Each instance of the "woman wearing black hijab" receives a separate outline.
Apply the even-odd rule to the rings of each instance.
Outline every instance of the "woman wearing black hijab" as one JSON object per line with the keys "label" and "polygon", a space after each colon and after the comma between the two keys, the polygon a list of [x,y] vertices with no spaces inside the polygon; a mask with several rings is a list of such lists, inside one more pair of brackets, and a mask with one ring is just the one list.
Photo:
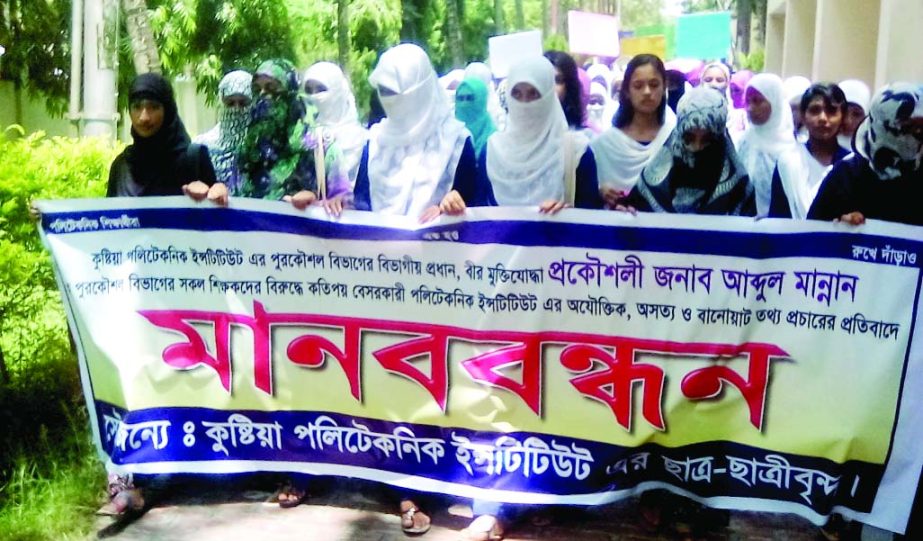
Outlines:
{"label": "woman wearing black hijab", "polygon": [[187,194],[197,201],[205,197],[220,202],[226,201],[226,191],[223,184],[216,184],[215,174],[206,146],[193,145],[179,116],[172,89],[168,81],[158,74],[148,73],[136,77],[132,84],[129,96],[132,143],[113,162],[110,168],[107,197],[163,196]]}

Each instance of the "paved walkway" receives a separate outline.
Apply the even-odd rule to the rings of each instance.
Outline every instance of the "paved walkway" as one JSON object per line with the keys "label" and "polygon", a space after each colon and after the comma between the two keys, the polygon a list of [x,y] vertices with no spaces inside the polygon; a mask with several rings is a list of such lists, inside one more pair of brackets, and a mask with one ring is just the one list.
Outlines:
{"label": "paved walkway", "polygon": [[[271,494],[260,490],[233,491],[228,487],[199,487],[195,497],[188,486],[180,487],[158,501],[139,519],[123,523],[100,517],[98,523],[99,536],[118,541],[177,541],[181,540],[210,541],[312,540],[325,541],[401,541],[410,539],[401,532],[399,518],[393,513],[393,501],[370,485],[347,480],[297,508],[285,509],[263,503]],[[569,540],[594,541],[674,539],[676,535],[648,533],[637,524],[637,500],[625,501],[592,509],[556,508],[545,513],[553,519],[549,526],[538,527],[526,518],[507,534],[508,541],[543,540]],[[804,519],[791,515],[733,512],[728,526],[711,532],[705,539],[711,540],[796,541],[817,539],[817,530]],[[433,527],[420,541],[456,541],[458,532],[470,522],[470,506],[445,503],[432,505]]]}

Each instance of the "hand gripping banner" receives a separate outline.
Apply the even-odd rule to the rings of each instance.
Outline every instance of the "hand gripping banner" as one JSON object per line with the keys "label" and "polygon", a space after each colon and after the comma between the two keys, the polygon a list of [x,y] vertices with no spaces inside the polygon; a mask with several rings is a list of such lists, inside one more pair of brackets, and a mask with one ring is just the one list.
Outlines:
{"label": "hand gripping banner", "polygon": [[79,356],[86,398],[100,455],[112,470],[139,474],[277,471],[357,477],[416,489],[516,503],[599,504],[662,487],[717,507],[797,513],[819,524],[833,511],[892,531],[903,532],[921,468],[923,372],[919,317],[923,230],[875,221],[858,228],[829,223],[631,214],[569,210],[547,217],[531,209],[469,209],[465,217],[422,226],[412,220],[351,211],[336,220],[313,208],[301,213],[279,202],[233,200],[229,209],[196,204],[183,198],[148,198],[41,202],[43,237],[52,254]]}

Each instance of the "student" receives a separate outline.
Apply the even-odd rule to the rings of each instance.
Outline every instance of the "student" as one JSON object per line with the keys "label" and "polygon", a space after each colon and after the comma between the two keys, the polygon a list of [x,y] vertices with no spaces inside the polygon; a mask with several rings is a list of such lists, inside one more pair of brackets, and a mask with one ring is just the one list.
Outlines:
{"label": "student", "polygon": [[790,108],[785,98],[782,80],[776,74],[757,74],[750,80],[745,92],[746,109],[749,120],[749,126],[742,136],[737,148],[741,160],[755,189],[757,213],[760,217],[769,215],[773,177],[777,162],[783,154],[792,150],[796,145]]}
{"label": "student", "polygon": [[706,65],[703,70],[700,81],[701,86],[709,87],[719,91],[723,96],[727,97],[730,83],[730,70],[727,65],[721,62],[713,62]]}
{"label": "student", "polygon": [[871,97],[871,93],[867,85],[861,81],[854,79],[843,80],[839,85],[845,96],[847,101],[847,111],[843,121],[838,139],[840,146],[849,151],[852,151],[852,139],[857,129],[868,113]]}
{"label": "student", "polygon": [[555,74],[554,78],[556,94],[561,104],[569,129],[578,131],[583,129],[585,117],[585,103],[582,97],[581,84],[576,63],[571,56],[564,52],[552,50],[547,52],[543,55],[554,65]]}
{"label": "student", "polygon": [[[314,116],[313,106],[310,115],[300,95],[296,72],[291,62],[283,59],[274,59],[263,62],[253,75],[253,91],[257,99],[252,111],[251,118],[241,154],[241,167],[244,174],[240,195],[253,198],[290,201],[297,209],[304,209],[324,194],[328,198],[348,193],[350,189],[348,175],[340,160],[340,155],[333,141],[323,141],[323,163],[318,163],[317,141],[313,138]],[[323,175],[323,186],[318,182]]]}
{"label": "student", "polygon": [[769,215],[775,217],[805,219],[820,186],[832,166],[848,155],[847,151],[838,145],[837,138],[846,110],[846,99],[841,89],[833,84],[814,84],[804,93],[800,107],[800,112],[808,132],[808,142],[800,144],[780,156],[773,178]]}
{"label": "student", "polygon": [[640,211],[691,214],[755,216],[756,208],[753,187],[726,131],[727,105],[722,95],[707,87],[697,87],[686,93],[678,105],[677,126],[664,145],[644,169],[638,182],[626,200],[625,205]]}
{"label": "student", "polygon": [[210,130],[196,137],[193,142],[207,146],[213,163],[218,181],[226,185],[230,196],[238,195],[242,183],[240,167],[238,159],[247,131],[252,103],[252,75],[245,71],[237,70],[229,73],[223,77],[218,87],[219,109],[217,124]]}
{"label": "student", "polygon": [[906,83],[894,83],[878,91],[871,103],[868,117],[856,131],[854,154],[834,165],[820,189],[808,213],[808,219],[835,220],[859,225],[868,218],[923,226],[923,213],[920,206],[923,197],[923,86]]}
{"label": "student", "polygon": [[455,117],[464,123],[471,134],[476,156],[480,157],[485,149],[488,138],[497,130],[488,109],[489,92],[487,87],[479,78],[469,77],[463,80],[456,90],[455,95]]}
{"label": "student", "polygon": [[619,94],[620,106],[613,121],[613,125],[590,144],[596,160],[601,194],[608,208],[615,208],[634,186],[647,163],[662,147],[676,125],[676,117],[673,111],[667,108],[666,91],[666,72],[662,61],[655,55],[642,54],[634,57],[628,64]]}
{"label": "student", "polygon": [[805,92],[812,84],[810,80],[802,76],[792,76],[783,81],[786,99],[789,102],[793,119],[795,136],[798,143],[803,143],[807,141],[807,132],[804,127],[801,115],[800,108],[801,100]]}
{"label": "student", "polygon": [[487,189],[487,204],[503,206],[538,206],[542,212],[554,213],[567,206],[582,208],[602,208],[602,202],[598,189],[595,160],[584,135],[568,130],[562,109],[555,92],[554,68],[546,58],[536,56],[519,62],[510,69],[508,98],[509,114],[507,128],[491,136],[481,162],[482,185]]}
{"label": "student", "polygon": [[[129,108],[133,143],[115,158],[110,168],[107,197],[131,197],[187,195],[196,200],[208,199],[220,204],[227,204],[227,191],[224,185],[215,182],[215,174],[206,146],[192,145],[178,113],[172,89],[168,81],[158,74],[148,73],[136,77],[131,86],[129,97]],[[136,478],[131,475],[124,476],[109,471],[107,490],[109,501],[96,512],[101,515],[120,516],[130,511],[140,511],[145,505],[143,488],[165,481],[162,476],[147,476]]]}
{"label": "student", "polygon": [[334,142],[341,155],[342,166],[347,172],[352,187],[355,183],[363,149],[368,138],[368,131],[360,124],[354,96],[346,76],[338,65],[328,62],[318,62],[309,67],[303,76],[305,93],[308,101],[317,111],[315,130],[321,129],[324,138]]}
{"label": "student", "polygon": [[[369,140],[364,149],[355,188],[355,209],[418,217],[423,221],[428,221],[443,213],[456,214],[463,212],[466,204],[475,204],[477,179],[477,163],[471,138],[463,123],[454,117],[428,56],[418,45],[400,44],[383,53],[369,80],[379,97],[387,116],[369,130]],[[332,200],[327,209],[337,215],[343,208],[342,200]]]}
{"label": "student", "polygon": [[158,74],[148,73],[135,77],[129,95],[132,143],[111,164],[106,197],[162,196],[187,194],[196,199],[210,198],[226,200],[226,188],[222,184],[209,194],[209,187],[216,183],[215,174],[206,146],[192,145],[183,123],[178,114],[172,88],[167,80]]}

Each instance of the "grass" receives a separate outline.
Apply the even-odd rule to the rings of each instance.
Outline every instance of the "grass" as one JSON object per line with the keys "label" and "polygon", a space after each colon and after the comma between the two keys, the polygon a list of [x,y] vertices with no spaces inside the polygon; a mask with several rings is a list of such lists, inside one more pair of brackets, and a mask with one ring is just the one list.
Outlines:
{"label": "grass", "polygon": [[8,416],[0,435],[0,541],[32,541],[89,539],[94,523],[94,512],[100,503],[105,483],[105,472],[92,445],[86,410],[78,391],[74,387],[73,374],[63,374],[77,369],[75,359],[65,363],[60,363],[51,371],[49,363],[37,363],[36,368],[45,371],[44,377],[35,378],[47,383],[49,372],[55,375],[56,386],[41,385],[3,386],[0,395],[0,409],[5,409]]}

